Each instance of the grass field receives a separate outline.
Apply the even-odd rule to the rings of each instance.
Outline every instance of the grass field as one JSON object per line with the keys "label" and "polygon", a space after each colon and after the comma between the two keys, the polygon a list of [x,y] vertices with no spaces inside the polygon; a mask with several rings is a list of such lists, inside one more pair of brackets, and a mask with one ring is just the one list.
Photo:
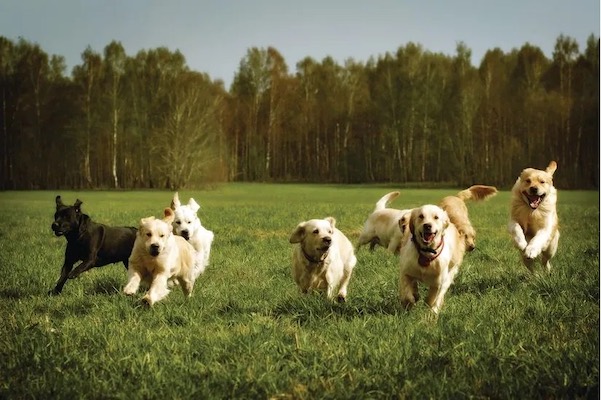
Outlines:
{"label": "grass field", "polygon": [[[51,233],[55,195],[60,194],[68,205],[81,198],[84,212],[99,222],[118,225],[137,225],[140,218],[159,214],[170,202],[172,193],[155,191],[114,192],[0,192],[0,399],[49,398],[152,399],[157,398],[273,398],[277,399],[352,398],[503,398],[599,398],[599,192],[559,192],[559,211],[562,234],[552,273],[530,274],[521,263],[507,231],[509,192],[502,192],[486,203],[469,205],[471,219],[478,232],[477,249],[468,255],[437,319],[422,301],[409,312],[402,309],[398,299],[398,260],[382,248],[370,253],[366,246],[357,252],[358,263],[351,281],[347,304],[333,304],[317,294],[303,296],[298,292],[290,273],[291,246],[287,239],[299,221],[333,215],[339,228],[355,243],[363,223],[378,199],[394,187],[233,184],[206,191],[181,191],[183,203],[192,195],[201,205],[200,215],[204,225],[215,233],[210,266],[197,282],[192,298],[186,301],[177,287],[165,300],[150,309],[121,293],[127,276],[121,264],[95,269],[67,283],[60,297],[46,296],[58,278],[66,242]],[[406,208],[436,201],[458,190],[404,189],[392,206]]]}

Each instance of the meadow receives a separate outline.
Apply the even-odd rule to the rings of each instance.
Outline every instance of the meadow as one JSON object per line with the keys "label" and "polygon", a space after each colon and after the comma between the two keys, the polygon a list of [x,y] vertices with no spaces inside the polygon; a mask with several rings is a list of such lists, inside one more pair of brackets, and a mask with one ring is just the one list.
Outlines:
{"label": "meadow", "polygon": [[[186,301],[178,287],[152,309],[141,305],[140,298],[121,294],[127,276],[122,264],[96,268],[67,283],[61,296],[47,296],[59,276],[66,240],[54,237],[50,228],[55,208],[54,197],[60,193],[67,205],[81,198],[83,211],[100,223],[137,226],[140,217],[160,216],[173,194],[166,191],[48,191],[0,192],[0,399],[52,398],[139,399],[171,398],[334,399],[425,398],[448,399],[473,398],[599,398],[599,192],[559,190],[560,243],[551,273],[531,273],[523,266],[507,232],[509,192],[503,191],[487,202],[469,204],[470,218],[478,233],[476,250],[468,254],[437,318],[421,300],[410,312],[401,307],[398,296],[398,259],[380,247],[371,253],[366,246],[357,251],[358,262],[350,283],[347,303],[332,303],[317,293],[301,296],[290,274],[292,245],[287,240],[299,221],[334,215],[338,227],[355,243],[364,221],[382,195],[398,188],[389,186],[230,184],[203,191],[179,191],[183,203],[192,196],[202,205],[199,214],[204,226],[215,233],[210,265],[197,282],[193,296]],[[404,189],[391,206],[402,209],[435,202],[459,189]]]}

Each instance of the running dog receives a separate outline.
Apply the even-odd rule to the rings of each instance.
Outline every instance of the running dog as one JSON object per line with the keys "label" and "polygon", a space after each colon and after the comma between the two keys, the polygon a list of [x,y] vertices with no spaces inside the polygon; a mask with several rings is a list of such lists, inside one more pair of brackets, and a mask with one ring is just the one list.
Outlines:
{"label": "running dog", "polygon": [[497,190],[494,186],[474,185],[469,188],[459,192],[457,195],[444,197],[439,204],[441,208],[447,212],[451,223],[455,225],[465,242],[467,251],[473,251],[476,247],[475,242],[476,232],[469,219],[467,206],[465,202],[469,200],[476,201],[481,201],[486,200],[497,194]]}
{"label": "running dog", "polygon": [[410,215],[411,209],[398,210],[398,209],[387,208],[388,203],[392,202],[395,198],[399,196],[400,192],[396,191],[387,194],[378,200],[373,211],[368,217],[364,224],[364,226],[359,238],[357,248],[370,242],[370,250],[374,250],[375,246],[378,245],[385,247],[391,252],[397,254],[399,250],[404,238],[408,232],[406,222],[408,218],[402,219],[402,217]]}
{"label": "running dog", "polygon": [[195,252],[194,247],[182,237],[172,234],[172,225],[174,218],[174,211],[170,208],[165,208],[164,212],[165,216],[162,220],[154,217],[142,218],[131,255],[129,259],[128,282],[122,291],[127,295],[134,295],[138,290],[141,282],[144,281],[150,285],[149,289],[142,301],[150,306],[166,297],[169,292],[168,283],[169,279],[176,279],[179,283],[185,296],[190,298],[194,284],[194,269]]}
{"label": "running dog", "polygon": [[442,306],[446,292],[453,282],[463,258],[465,251],[465,243],[454,224],[450,222],[448,215],[443,209],[435,205],[425,205],[412,210],[409,221],[410,235],[403,244],[400,251],[400,277],[399,290],[401,302],[406,308],[410,308],[419,299],[417,282],[424,282],[429,288],[426,302],[430,307],[436,315]]}
{"label": "running dog", "polygon": [[333,299],[334,291],[338,288],[337,302],[346,302],[347,289],[356,261],[352,244],[348,238],[339,230],[335,226],[336,221],[332,216],[324,219],[312,219],[298,224],[288,242],[299,245],[294,247],[292,258],[292,276],[303,294],[314,290],[325,290],[328,299]]}
{"label": "running dog", "polygon": [[[67,280],[75,278],[84,272],[94,267],[100,267],[108,264],[122,262],[127,270],[128,261],[136,236],[137,229],[133,227],[112,227],[99,223],[94,222],[89,216],[83,213],[81,209],[82,201],[77,199],[73,205],[65,205],[62,201],[61,196],[55,196],[56,210],[51,228],[57,237],[63,236],[68,240],[60,276],[54,288],[47,294],[54,295],[60,294]],[[74,265],[78,260],[82,262],[73,270]]]}
{"label": "running dog", "polygon": [[511,191],[511,200],[510,221],[508,225],[508,229],[516,246],[520,251],[523,262],[529,270],[533,271],[535,259],[540,255],[542,264],[548,271],[552,270],[550,260],[556,253],[560,236],[558,216],[556,211],[557,191],[553,183],[553,175],[557,168],[557,163],[552,160],[544,171],[532,168],[525,168],[517,179]]}
{"label": "running dog", "polygon": [[200,205],[192,198],[190,198],[187,205],[182,205],[177,192],[173,196],[171,204],[171,208],[174,212],[175,217],[173,223],[174,233],[184,238],[194,247],[196,254],[194,268],[194,280],[203,273],[208,265],[211,247],[214,237],[213,232],[203,227],[200,220],[197,215],[197,211],[200,209]]}

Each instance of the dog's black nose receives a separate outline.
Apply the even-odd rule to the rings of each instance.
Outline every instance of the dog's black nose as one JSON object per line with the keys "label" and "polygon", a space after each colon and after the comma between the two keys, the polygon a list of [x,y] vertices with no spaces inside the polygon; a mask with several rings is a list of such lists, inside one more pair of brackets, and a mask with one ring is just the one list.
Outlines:
{"label": "dog's black nose", "polygon": [[157,256],[159,253],[159,245],[157,244],[151,244],[150,246],[149,253],[153,256]]}
{"label": "dog's black nose", "polygon": [[53,222],[51,225],[51,229],[55,231],[59,228],[59,224],[57,222]]}
{"label": "dog's black nose", "polygon": [[187,230],[182,230],[181,232],[181,236],[185,238],[187,241],[189,237],[189,231]]}
{"label": "dog's black nose", "polygon": [[426,232],[430,232],[432,228],[432,225],[428,223],[427,223],[423,225],[424,229]]}
{"label": "dog's black nose", "polygon": [[529,192],[533,195],[537,195],[538,193],[538,188],[536,187],[530,187]]}
{"label": "dog's black nose", "polygon": [[331,237],[324,237],[323,240],[324,243],[329,245],[329,243],[330,245],[332,241]]}

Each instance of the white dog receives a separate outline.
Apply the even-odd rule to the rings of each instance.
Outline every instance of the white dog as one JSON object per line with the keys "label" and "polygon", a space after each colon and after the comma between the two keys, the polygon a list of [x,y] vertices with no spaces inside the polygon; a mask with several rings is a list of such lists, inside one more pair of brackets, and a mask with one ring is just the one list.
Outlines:
{"label": "white dog", "polygon": [[182,205],[179,199],[178,193],[176,191],[171,203],[171,209],[175,212],[175,217],[173,223],[174,233],[184,238],[193,246],[196,251],[196,258],[194,268],[194,279],[204,272],[209,263],[211,247],[214,237],[213,232],[203,227],[200,220],[197,215],[197,211],[200,209],[200,205],[192,198],[190,198],[187,205]]}
{"label": "white dog", "polygon": [[412,210],[409,221],[409,227],[411,234],[402,245],[400,252],[400,280],[399,289],[401,301],[404,306],[409,308],[419,299],[417,281],[425,283],[429,288],[426,302],[437,315],[443,303],[445,294],[453,282],[463,258],[466,246],[454,224],[450,223],[447,213],[439,207],[434,205],[426,205]]}
{"label": "white dog", "polygon": [[137,292],[142,281],[147,282],[150,286],[148,291],[142,300],[151,306],[165,297],[169,293],[168,284],[169,279],[177,279],[186,297],[190,297],[194,284],[193,272],[195,252],[194,248],[183,238],[172,234],[172,223],[175,213],[167,207],[164,211],[166,217],[162,220],[151,217],[141,219],[133,249],[129,259],[128,280],[123,292],[128,295],[133,295]]}
{"label": "white dog", "polygon": [[330,216],[324,219],[314,219],[300,223],[296,228],[289,239],[290,243],[300,245],[294,247],[292,258],[292,273],[295,281],[303,293],[307,293],[313,289],[320,290],[325,290],[328,298],[333,299],[334,292],[338,286],[338,302],[346,302],[347,289],[356,261],[352,244],[346,236],[335,227],[336,220]]}
{"label": "white dog", "polygon": [[406,220],[402,220],[403,216],[409,215],[411,209],[398,210],[398,209],[387,208],[386,205],[399,196],[400,192],[396,191],[385,195],[377,202],[373,212],[368,217],[364,224],[364,226],[359,238],[357,248],[370,242],[370,250],[374,249],[376,245],[380,245],[386,248],[393,253],[398,253],[404,237],[408,234]]}
{"label": "white dog", "polygon": [[524,169],[516,181],[512,189],[510,220],[508,228],[515,244],[521,253],[523,261],[527,268],[532,271],[535,259],[540,255],[542,264],[549,272],[551,268],[550,260],[556,253],[560,236],[558,226],[558,217],[556,209],[557,191],[553,184],[553,175],[557,167],[556,161],[551,161],[544,171],[532,168]]}

